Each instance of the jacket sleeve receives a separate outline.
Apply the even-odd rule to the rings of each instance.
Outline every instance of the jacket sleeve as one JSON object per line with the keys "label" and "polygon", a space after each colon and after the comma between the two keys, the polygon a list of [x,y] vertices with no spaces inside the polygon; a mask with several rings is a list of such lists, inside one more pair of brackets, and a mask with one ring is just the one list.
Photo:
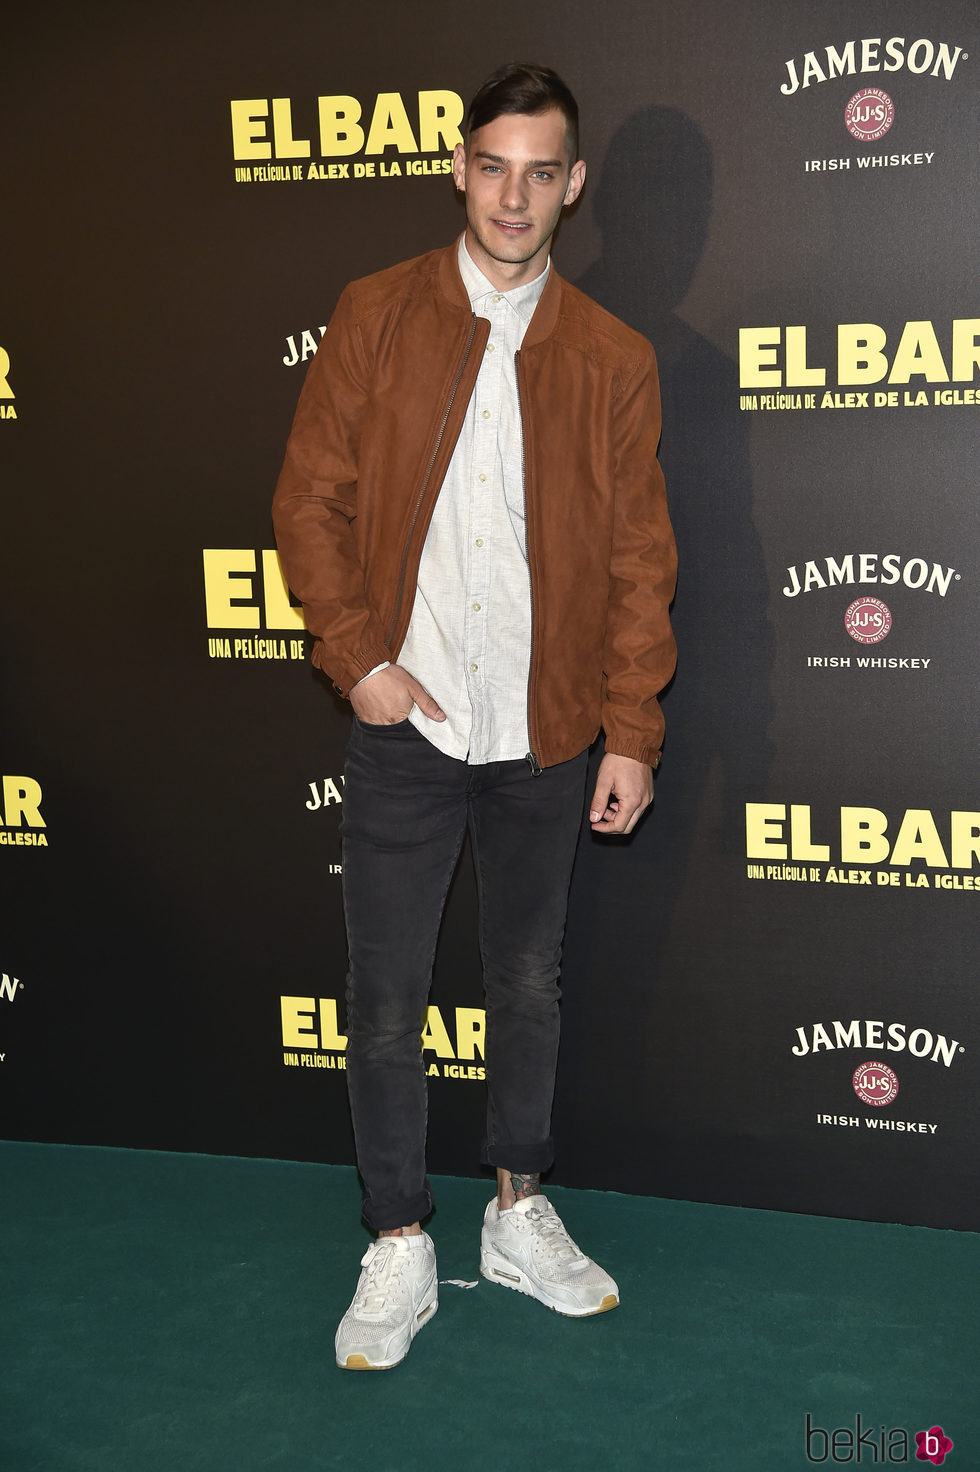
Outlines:
{"label": "jacket sleeve", "polygon": [[615,506],[610,573],[610,589],[604,647],[603,725],[607,751],[657,766],[665,725],[657,697],[672,676],[676,662],[676,648],[669,620],[669,609],[676,587],[676,548],[667,508],[664,480],[657,457],[661,423],[660,396],[655,356],[647,343],[647,355],[641,359],[614,403],[613,445],[615,485]]}
{"label": "jacket sleeve", "polygon": [[370,390],[370,374],[349,288],[343,293],[310,366],[297,407],[273,501],[273,520],[285,579],[303,604],[306,626],[317,640],[312,662],[327,673],[342,696],[371,669],[391,658],[378,617],[368,604],[354,529],[357,507],[359,443]]}

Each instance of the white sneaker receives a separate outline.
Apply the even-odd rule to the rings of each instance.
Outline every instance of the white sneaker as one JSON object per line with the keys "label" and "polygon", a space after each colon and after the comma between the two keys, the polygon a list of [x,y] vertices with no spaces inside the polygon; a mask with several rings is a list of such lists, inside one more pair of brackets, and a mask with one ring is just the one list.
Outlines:
{"label": "white sneaker", "polygon": [[349,1369],[387,1369],[400,1363],[407,1355],[415,1334],[434,1314],[438,1308],[436,1256],[432,1240],[423,1232],[424,1246],[414,1248],[406,1237],[382,1237],[371,1243],[361,1261],[362,1269],[354,1297],[337,1330],[335,1345],[337,1366]]}
{"label": "white sneaker", "polygon": [[500,1212],[495,1198],[487,1206],[482,1233],[481,1272],[487,1279],[532,1296],[563,1315],[575,1317],[591,1316],[617,1307],[620,1293],[613,1279],[577,1247],[546,1197],[539,1194],[518,1201],[512,1209]]}

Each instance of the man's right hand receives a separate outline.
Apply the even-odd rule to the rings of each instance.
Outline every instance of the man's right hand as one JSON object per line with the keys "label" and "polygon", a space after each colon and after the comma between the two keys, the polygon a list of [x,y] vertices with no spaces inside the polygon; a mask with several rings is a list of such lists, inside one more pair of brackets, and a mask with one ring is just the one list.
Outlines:
{"label": "man's right hand", "polygon": [[397,724],[406,719],[415,704],[427,718],[440,722],[446,719],[445,713],[419,682],[404,668],[396,664],[391,665],[360,681],[350,692],[350,701],[355,714],[363,722],[373,725]]}

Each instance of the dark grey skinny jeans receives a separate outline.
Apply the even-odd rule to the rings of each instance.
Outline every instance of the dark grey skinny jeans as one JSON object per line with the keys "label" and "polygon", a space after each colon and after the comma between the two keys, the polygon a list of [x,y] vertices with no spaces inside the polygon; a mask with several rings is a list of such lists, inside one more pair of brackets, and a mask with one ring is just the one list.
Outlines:
{"label": "dark grey skinny jeans", "polygon": [[512,760],[472,766],[441,753],[407,721],[384,727],[355,721],[347,750],[343,826],[343,889],[349,953],[347,1078],[366,1223],[377,1231],[407,1225],[428,1215],[434,1200],[425,1172],[426,1088],[420,1036],[445,898],[469,826],[477,876],[486,1008],[487,1131],[482,1161],[523,1173],[544,1171],[552,1162],[551,1116],[559,1038],[559,969],[572,865],[582,822],[587,753],[534,775],[527,760]]}

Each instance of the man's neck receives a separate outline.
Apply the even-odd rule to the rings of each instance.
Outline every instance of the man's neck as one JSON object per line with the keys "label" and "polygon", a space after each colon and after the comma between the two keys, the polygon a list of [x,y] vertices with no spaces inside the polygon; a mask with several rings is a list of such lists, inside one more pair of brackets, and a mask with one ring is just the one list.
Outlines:
{"label": "man's neck", "polygon": [[475,238],[467,226],[464,236],[464,246],[471,260],[496,289],[503,293],[536,280],[547,268],[550,257],[551,236],[530,260],[522,262],[502,262],[489,255]]}

